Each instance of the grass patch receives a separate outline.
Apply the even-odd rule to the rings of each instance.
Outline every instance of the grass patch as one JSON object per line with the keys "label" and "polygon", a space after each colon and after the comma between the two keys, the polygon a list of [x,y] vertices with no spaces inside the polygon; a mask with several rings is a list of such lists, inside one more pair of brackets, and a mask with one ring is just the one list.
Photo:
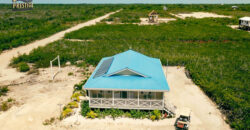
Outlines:
{"label": "grass patch", "polygon": [[2,95],[6,95],[6,94],[9,90],[7,86],[0,86],[0,98]]}
{"label": "grass patch", "polygon": [[53,117],[49,119],[46,119],[43,123],[43,125],[52,125],[54,123],[56,119]]}
{"label": "grass patch", "polygon": [[0,102],[0,111],[6,111],[12,107],[14,103],[15,104],[16,103],[14,99],[10,98],[9,97],[6,101]]}
{"label": "grass patch", "polygon": [[30,68],[26,62],[22,62],[18,63],[17,67],[18,65],[18,70],[21,72],[26,72],[30,70]]}

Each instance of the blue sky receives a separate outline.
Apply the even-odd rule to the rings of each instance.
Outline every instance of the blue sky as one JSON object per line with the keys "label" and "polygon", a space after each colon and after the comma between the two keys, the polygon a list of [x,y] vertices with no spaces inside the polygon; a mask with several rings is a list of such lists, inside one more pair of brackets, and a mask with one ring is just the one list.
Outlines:
{"label": "blue sky", "polygon": [[[204,3],[213,4],[224,4],[241,3],[250,4],[250,0],[33,0],[33,3],[50,3],[57,4],[55,3],[70,4],[87,3],[93,4],[96,3],[102,3],[100,4],[107,3],[114,3],[112,4],[119,3],[141,3],[164,4],[172,4],[176,3],[193,4],[197,4],[201,3],[206,4]],[[12,0],[0,0],[0,3],[12,3]]]}

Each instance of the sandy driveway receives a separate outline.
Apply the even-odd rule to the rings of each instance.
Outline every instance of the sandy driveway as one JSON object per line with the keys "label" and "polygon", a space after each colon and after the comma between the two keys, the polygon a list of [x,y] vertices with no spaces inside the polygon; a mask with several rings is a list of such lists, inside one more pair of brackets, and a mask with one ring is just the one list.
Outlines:
{"label": "sandy driveway", "polygon": [[177,67],[168,67],[167,71],[167,79],[169,83],[170,87],[170,92],[166,94],[166,100],[168,100],[172,103],[177,107],[177,116],[178,114],[178,110],[179,110],[184,107],[190,108],[192,112],[191,115],[191,127],[189,128],[196,130],[203,130],[201,129],[208,130],[225,130],[230,129],[229,125],[225,123],[224,119],[223,121],[223,116],[217,108],[216,104],[215,104],[205,95],[201,89],[194,84],[191,80],[186,77],[184,68],[177,69]]}
{"label": "sandy driveway", "polygon": [[79,29],[84,27],[94,25],[104,19],[115,13],[120,11],[119,9],[118,11],[109,13],[105,15],[89,21],[82,23],[63,31],[57,33],[47,38],[40,40],[38,40],[24,46],[20,46],[20,47],[5,51],[4,52],[0,54],[0,82],[7,80],[14,80],[19,78],[22,76],[24,76],[24,73],[18,73],[15,69],[8,67],[12,58],[17,56],[21,54],[28,53],[35,48],[39,47],[40,46],[44,46],[50,43],[58,40],[64,37],[65,33],[68,33]]}
{"label": "sandy driveway", "polygon": [[[179,114],[179,110],[184,107],[188,107],[192,110],[191,117],[191,125],[190,130],[229,130],[230,128],[228,124],[227,125],[223,119],[223,116],[217,108],[215,104],[201,91],[200,88],[193,84],[193,82],[185,76],[184,68],[179,69],[176,67],[168,67],[167,72],[167,79],[170,86],[170,92],[166,92],[165,99],[173,104],[177,107],[176,113],[178,118]],[[141,120],[137,119],[121,118],[114,120],[110,118],[102,119],[86,119],[81,116],[76,114],[63,120],[63,121],[58,124],[51,126],[53,130],[54,129],[87,130],[118,130],[116,129],[123,130],[167,130],[165,129],[173,130],[175,129],[174,125],[176,118],[166,119],[158,121],[153,122],[149,119],[145,119]],[[164,66],[165,70],[166,72],[166,68]]]}

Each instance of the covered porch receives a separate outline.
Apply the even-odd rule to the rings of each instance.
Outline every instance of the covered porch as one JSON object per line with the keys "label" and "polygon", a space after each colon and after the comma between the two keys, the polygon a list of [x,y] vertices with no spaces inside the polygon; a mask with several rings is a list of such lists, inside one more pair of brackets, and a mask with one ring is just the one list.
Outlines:
{"label": "covered porch", "polygon": [[164,106],[164,103],[163,92],[159,92],[141,91],[123,91],[105,90],[88,90],[89,100],[89,106],[93,108],[110,108],[129,109],[141,109],[152,110],[156,109],[163,110]]}

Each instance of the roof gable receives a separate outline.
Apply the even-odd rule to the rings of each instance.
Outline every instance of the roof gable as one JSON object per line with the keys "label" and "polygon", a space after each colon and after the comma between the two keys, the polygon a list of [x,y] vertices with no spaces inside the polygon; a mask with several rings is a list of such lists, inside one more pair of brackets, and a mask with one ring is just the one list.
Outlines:
{"label": "roof gable", "polygon": [[114,74],[112,73],[118,72],[126,68],[127,68],[147,77],[151,77],[152,76],[152,72],[155,64],[155,62],[157,59],[149,57],[137,52],[130,50],[127,51],[113,56],[114,58],[114,60],[107,73],[107,75]]}
{"label": "roof gable", "polygon": [[153,10],[147,15],[149,16],[154,15],[158,15],[158,13],[154,10]]}
{"label": "roof gable", "polygon": [[122,76],[120,75],[127,76],[134,76],[147,77],[147,76],[135,71],[128,68],[125,68],[121,70],[108,75],[106,76],[111,76],[118,75]]}

